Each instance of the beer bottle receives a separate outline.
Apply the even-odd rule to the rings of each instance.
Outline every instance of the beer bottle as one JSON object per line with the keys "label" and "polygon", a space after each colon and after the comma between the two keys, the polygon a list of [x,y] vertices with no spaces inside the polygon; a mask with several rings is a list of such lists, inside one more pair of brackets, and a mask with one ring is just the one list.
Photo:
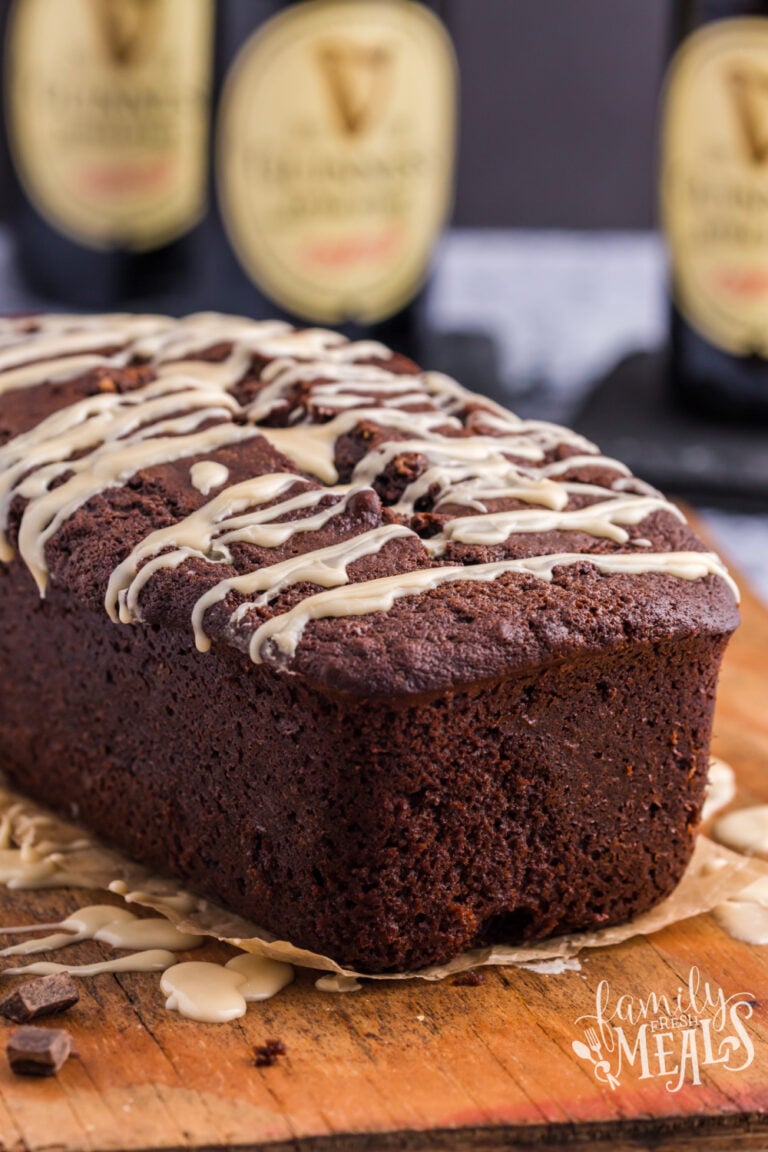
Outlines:
{"label": "beer bottle", "polygon": [[20,267],[30,287],[53,302],[102,310],[151,302],[194,276],[191,238],[207,210],[210,104],[213,73],[214,0],[13,0],[7,10],[4,41],[3,92],[6,135],[17,186],[17,208],[13,224]]}
{"label": "beer bottle", "polygon": [[441,0],[105,0],[12,0],[6,25],[4,83],[7,136],[19,191],[19,211],[14,227],[22,269],[34,290],[63,305],[103,309],[124,308],[179,312],[212,309],[342,328],[352,337],[375,337],[414,353],[431,257],[452,203],[455,141],[456,69],[452,44],[440,14]]}
{"label": "beer bottle", "polygon": [[722,419],[768,419],[768,0],[680,0],[676,6],[678,45],[670,65],[663,98],[661,181],[662,222],[669,248],[672,303],[670,378],[677,395],[687,404]]}
{"label": "beer bottle", "polygon": [[215,124],[214,181],[218,218],[225,240],[208,251],[218,255],[209,274],[227,308],[252,314],[281,314],[295,321],[343,328],[352,337],[371,336],[416,354],[422,300],[435,245],[446,222],[453,198],[457,78],[453,47],[440,14],[441,0],[426,4],[409,0],[227,0],[217,51],[217,74],[221,79]]}

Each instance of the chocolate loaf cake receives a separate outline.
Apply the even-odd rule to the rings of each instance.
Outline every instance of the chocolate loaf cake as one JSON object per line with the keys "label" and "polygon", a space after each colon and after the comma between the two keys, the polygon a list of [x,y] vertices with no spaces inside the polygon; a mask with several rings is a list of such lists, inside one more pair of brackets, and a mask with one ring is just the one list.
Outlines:
{"label": "chocolate loaf cake", "polygon": [[718,665],[737,616],[735,589],[720,560],[704,548],[674,506],[573,432],[546,423],[523,420],[373,342],[350,343],[333,333],[208,314],[176,320],[155,316],[38,317],[0,321],[0,767],[13,785],[80,822],[114,844],[285,938],[367,972],[397,971],[443,961],[474,945],[525,940],[617,922],[647,909],[673,889],[691,856],[703,796]]}

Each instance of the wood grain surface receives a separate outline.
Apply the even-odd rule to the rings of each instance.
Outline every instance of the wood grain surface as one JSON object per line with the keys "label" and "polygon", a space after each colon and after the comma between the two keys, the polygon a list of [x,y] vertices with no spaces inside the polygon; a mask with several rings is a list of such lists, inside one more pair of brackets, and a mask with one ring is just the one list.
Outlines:
{"label": "wood grain surface", "polygon": [[[768,1148],[768,950],[728,938],[711,916],[701,916],[654,935],[582,956],[582,970],[547,976],[517,969],[486,969],[483,985],[375,983],[352,995],[319,994],[308,972],[272,1001],[251,1005],[246,1017],[225,1026],[200,1026],[165,1010],[156,975],[102,976],[83,981],[81,1002],[62,1020],[75,1036],[78,1053],[54,1080],[15,1078],[0,1054],[0,1150],[12,1152],[257,1148],[284,1149],[478,1149],[551,1148],[574,1143],[581,1148]],[[574,1055],[572,1043],[585,1037],[577,1016],[593,1012],[599,981],[608,981],[615,994],[676,993],[693,967],[727,995],[748,992],[756,1005],[746,1027],[755,1051],[752,1064],[737,1073],[716,1065],[701,1068],[699,1085],[688,1079],[677,1093],[669,1091],[662,1076],[641,1079],[638,1065],[624,1070],[617,1088],[598,1083],[589,1062]],[[768,801],[768,612],[748,593],[744,602],[744,624],[729,648],[721,683],[714,749],[737,768],[739,804]],[[66,891],[23,893],[0,890],[2,924],[53,920],[92,900],[88,893]],[[288,1053],[272,1067],[255,1067],[253,1047],[280,1037]],[[110,953],[92,941],[69,949],[74,960],[84,962]],[[213,943],[193,957],[225,960],[230,951]],[[3,1024],[2,1043],[12,1026]]]}

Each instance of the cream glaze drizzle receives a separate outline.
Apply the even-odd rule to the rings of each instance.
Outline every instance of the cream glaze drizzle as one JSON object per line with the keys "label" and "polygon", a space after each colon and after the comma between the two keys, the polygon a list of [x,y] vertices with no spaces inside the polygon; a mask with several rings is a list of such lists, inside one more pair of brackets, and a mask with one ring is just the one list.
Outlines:
{"label": "cream glaze drizzle", "polygon": [[[564,531],[580,531],[598,538],[605,538],[624,544],[630,537],[621,525],[636,525],[653,512],[664,510],[684,521],[683,513],[661,498],[626,496],[608,500],[571,511],[556,511],[529,509],[490,513],[469,517],[456,517],[445,525],[437,546],[438,551],[444,544],[445,539],[462,543],[491,545],[502,543],[513,533]],[[434,537],[428,544],[431,550],[435,545]]]}
{"label": "cream glaze drizzle", "polygon": [[[233,620],[241,620],[250,609],[267,603],[284,588],[299,582],[308,582],[333,590],[343,589],[343,597],[354,587],[370,587],[371,581],[361,585],[350,585],[347,570],[351,563],[377,552],[391,540],[413,535],[410,530],[400,525],[385,525],[339,543],[262,568],[246,575],[223,580],[199,598],[193,610],[192,621],[198,651],[207,651],[210,643],[203,629],[203,618],[209,608],[223,599],[231,591],[250,597],[257,592],[261,595],[240,605],[232,616]],[[352,611],[344,614],[357,615],[362,613]],[[259,663],[262,657],[251,655]],[[329,611],[328,615],[342,615]],[[284,619],[282,614],[273,619]],[[400,577],[389,578],[398,581]]]}
{"label": "cream glaze drizzle", "polygon": [[[530,574],[551,582],[555,567],[566,567],[587,561],[604,574],[639,574],[655,571],[685,579],[697,579],[709,574],[717,574],[735,588],[722,563],[715,554],[694,552],[656,554],[644,552],[638,555],[620,553],[611,555],[564,553],[477,565],[415,570],[401,575],[352,584],[308,597],[291,610],[265,621],[252,636],[249,645],[250,658],[257,664],[265,661],[264,649],[269,642],[283,659],[294,655],[304,629],[310,621],[334,617],[365,615],[388,610],[401,597],[432,590],[446,583],[464,580],[489,582],[506,573]],[[200,606],[202,600],[211,601],[214,589],[198,601],[193,617],[196,624],[201,615]],[[196,641],[203,652],[207,649],[209,642],[196,627]],[[237,611],[241,615],[247,606],[241,605]]]}
{"label": "cream glaze drizzle", "polygon": [[[107,359],[97,355],[65,357],[45,361],[45,382],[57,383],[71,379],[98,367],[122,367],[124,358],[118,357]],[[0,376],[0,396],[14,391],[36,386],[41,383],[41,364],[34,363],[2,372]]]}
{"label": "cream glaze drizzle", "polygon": [[[47,496],[51,518],[65,506],[76,485],[96,481],[95,495],[102,491],[105,478],[109,487],[122,483],[134,473],[129,470],[122,477],[121,468],[136,469],[151,464],[149,457],[143,463],[138,453],[157,455],[157,433],[167,434],[174,444],[163,443],[158,457],[161,462],[189,452],[189,438],[181,437],[205,421],[224,418],[233,410],[231,398],[206,390],[186,388],[183,382],[170,389],[154,384],[128,396],[105,395],[86,399],[47,418],[33,430],[14,439],[0,451],[0,559],[8,560],[13,556],[4,532],[10,502],[16,492],[28,499],[29,518],[45,523],[45,512],[39,513]],[[241,440],[245,429],[229,424],[216,424],[191,444],[194,450],[214,449],[223,433],[226,443],[234,431]],[[50,491],[50,485],[68,472],[75,473],[63,498],[55,495],[61,488]],[[162,418],[185,409],[185,414],[171,419]],[[90,497],[78,495],[79,501],[71,511]],[[69,459],[75,452],[83,453],[76,462]],[[133,448],[134,456],[125,457]]]}
{"label": "cream glaze drizzle", "polygon": [[47,569],[44,552],[46,543],[70,516],[89,500],[110,488],[123,485],[140,470],[186,457],[195,456],[254,437],[255,430],[228,423],[214,425],[195,434],[142,439],[134,443],[129,442],[106,453],[98,450],[90,456],[67,462],[67,469],[74,474],[57,487],[49,490],[47,477],[44,481],[39,472],[22,482],[17,491],[29,501],[24,511],[19,532],[19,551],[42,592],[47,584]]}
{"label": "cream glaze drizzle", "polygon": [[[291,657],[309,620],[386,611],[402,596],[419,594],[456,580],[491,581],[510,572],[551,580],[554,568],[588,562],[605,575],[657,572],[689,581],[716,574],[737,591],[720,560],[710,553],[560,553],[479,565],[446,565],[350,584],[347,566],[399,537],[412,536],[435,559],[453,542],[499,545],[514,533],[576,531],[626,545],[631,527],[657,511],[683,518],[674,507],[577,434],[542,421],[524,421],[441,374],[397,375],[383,366],[358,361],[389,358],[387,349],[373,342],[350,343],[336,333],[206,313],[175,321],[159,316],[47,317],[29,334],[30,321],[0,321],[0,392],[76,376],[91,367],[115,368],[140,361],[149,363],[157,378],[133,392],[100,394],[72,404],[0,448],[0,529],[3,533],[14,495],[26,499],[19,532],[19,552],[44,594],[47,578],[45,544],[84,503],[108,489],[127,483],[138,470],[197,456],[191,481],[205,494],[227,480],[221,465],[206,458],[217,450],[260,435],[327,487],[296,493],[265,509],[260,507],[307,480],[295,474],[258,478],[227,488],[176,525],[150,534],[113,573],[105,604],[112,619],[140,620],[140,591],[159,569],[177,567],[192,556],[214,564],[228,561],[230,544],[247,542],[274,549],[300,532],[314,531],[342,512],[354,492],[370,487],[393,460],[407,453],[423,459],[427,467],[404,491],[394,510],[408,517],[426,495],[437,511],[450,506],[476,513],[447,519],[441,533],[425,542],[405,525],[388,525],[215,584],[195,605],[192,622],[199,649],[208,648],[204,613],[232,592],[246,598],[230,617],[233,627],[291,583],[306,581],[325,589],[259,626],[249,642],[253,660]],[[335,443],[365,419],[406,437],[372,447],[355,466],[351,487],[336,484]],[[267,359],[255,399],[241,406],[230,392],[251,369],[253,355]],[[590,465],[615,474],[608,488],[568,478],[569,472]],[[306,407],[294,409],[288,427],[257,427],[257,423],[287,409],[300,386]],[[510,497],[530,507],[508,511],[488,510],[488,501]],[[232,346],[222,360],[196,360],[207,349],[223,342]],[[332,414],[325,423],[307,423],[312,405]],[[547,452],[564,445],[572,456],[544,464]],[[302,508],[308,516],[278,525],[277,518]],[[0,536],[0,560],[9,561],[12,553],[5,535]],[[595,499],[585,507],[570,508],[574,496]],[[119,349],[104,356],[99,348]]]}

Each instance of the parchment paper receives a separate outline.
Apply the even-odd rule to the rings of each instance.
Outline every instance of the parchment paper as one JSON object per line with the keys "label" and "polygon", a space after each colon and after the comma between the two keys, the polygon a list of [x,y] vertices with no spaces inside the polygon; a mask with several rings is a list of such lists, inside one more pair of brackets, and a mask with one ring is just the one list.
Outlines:
{"label": "parchment paper", "polygon": [[741,856],[700,835],[690,865],[675,892],[650,911],[626,923],[596,931],[564,936],[525,946],[498,945],[466,952],[445,964],[396,975],[372,976],[342,967],[333,960],[278,939],[253,924],[179,887],[178,883],[158,876],[113,850],[104,847],[79,828],[51,814],[29,800],[6,790],[0,790],[0,838],[5,830],[6,839],[52,863],[51,886],[74,886],[116,892],[124,899],[164,915],[186,932],[211,936],[243,950],[303,967],[370,979],[420,979],[434,981],[482,965],[515,965],[575,956],[579,951],[617,944],[636,935],[647,935],[710,909],[740,893],[750,882],[768,875],[768,865],[760,860]]}

